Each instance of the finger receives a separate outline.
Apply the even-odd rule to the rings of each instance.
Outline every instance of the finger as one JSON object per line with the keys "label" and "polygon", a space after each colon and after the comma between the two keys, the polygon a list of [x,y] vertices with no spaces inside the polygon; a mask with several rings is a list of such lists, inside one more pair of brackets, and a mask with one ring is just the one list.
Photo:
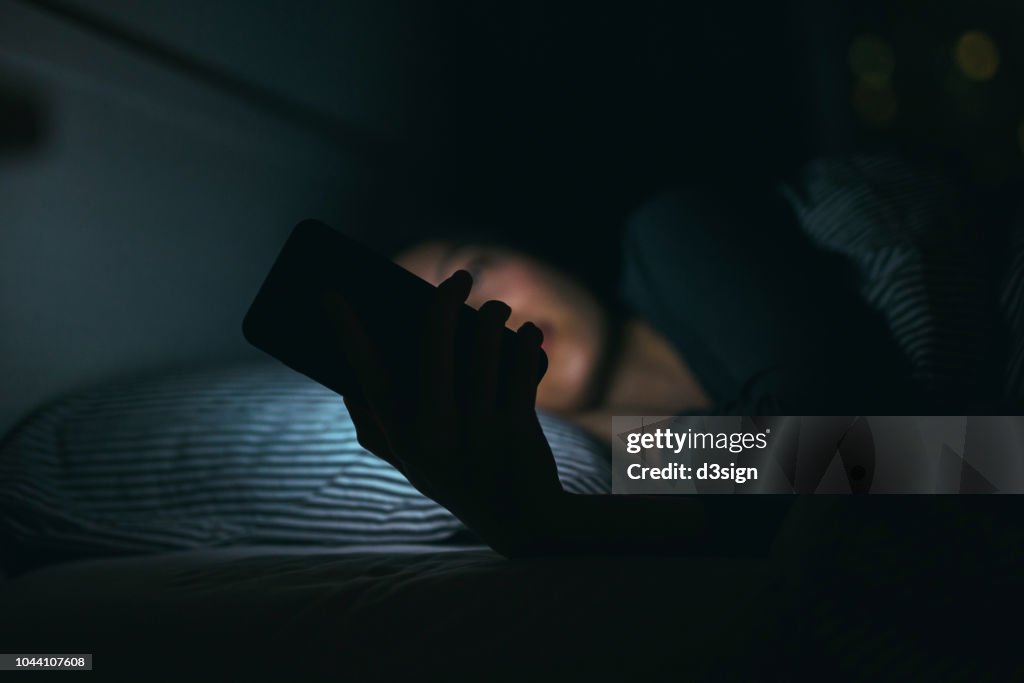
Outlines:
{"label": "finger", "polygon": [[335,292],[329,292],[324,295],[324,304],[334,325],[338,341],[359,384],[368,407],[384,429],[393,423],[393,413],[388,389],[389,379],[378,359],[375,351],[350,305]]}
{"label": "finger", "polygon": [[468,297],[472,286],[472,278],[468,272],[459,270],[438,286],[426,316],[423,332],[422,357],[420,367],[420,413],[443,414],[453,412],[455,407],[454,343],[461,306]]}
{"label": "finger", "polygon": [[541,346],[543,335],[540,329],[530,321],[519,327],[515,348],[512,375],[508,395],[508,408],[514,412],[531,412],[535,410],[536,396],[543,353]]}
{"label": "finger", "polygon": [[396,457],[391,446],[376,417],[366,404],[348,397],[342,397],[355,429],[358,442],[363,448],[384,460],[402,472],[402,464]]}
{"label": "finger", "polygon": [[477,415],[491,414],[495,408],[501,365],[502,340],[504,336],[505,324],[511,314],[511,308],[503,302],[491,300],[480,306],[474,351],[474,358],[472,370],[472,386],[470,398],[470,410]]}

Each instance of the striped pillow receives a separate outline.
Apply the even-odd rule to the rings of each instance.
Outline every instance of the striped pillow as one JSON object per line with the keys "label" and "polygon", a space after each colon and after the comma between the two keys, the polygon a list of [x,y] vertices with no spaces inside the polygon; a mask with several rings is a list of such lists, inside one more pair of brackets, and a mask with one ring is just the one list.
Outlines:
{"label": "striped pillow", "polygon": [[[236,544],[330,544],[446,541],[457,537],[464,527],[446,510],[419,493],[395,469],[358,446],[353,426],[338,395],[277,363],[261,363],[114,384],[65,398],[37,412],[0,445],[0,537],[18,553],[36,551],[65,558],[99,554],[145,552]],[[610,491],[610,468],[603,448],[582,431],[552,416],[541,415],[541,424],[551,444],[564,488],[575,493],[600,493]]]}

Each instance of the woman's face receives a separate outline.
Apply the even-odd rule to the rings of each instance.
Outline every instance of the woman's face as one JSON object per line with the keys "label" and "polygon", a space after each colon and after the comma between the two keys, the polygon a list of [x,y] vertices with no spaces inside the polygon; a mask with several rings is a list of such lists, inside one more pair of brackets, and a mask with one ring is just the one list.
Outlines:
{"label": "woman's face", "polygon": [[584,407],[590,387],[606,350],[608,333],[607,314],[596,298],[573,279],[523,253],[500,247],[465,245],[455,246],[441,242],[427,242],[406,250],[394,259],[397,263],[435,286],[458,270],[466,270],[473,276],[473,288],[467,304],[477,309],[486,301],[494,299],[505,302],[512,310],[507,326],[515,330],[528,320],[539,326],[544,336],[543,347],[549,359],[549,369],[538,388],[537,407],[556,412],[571,413]]}

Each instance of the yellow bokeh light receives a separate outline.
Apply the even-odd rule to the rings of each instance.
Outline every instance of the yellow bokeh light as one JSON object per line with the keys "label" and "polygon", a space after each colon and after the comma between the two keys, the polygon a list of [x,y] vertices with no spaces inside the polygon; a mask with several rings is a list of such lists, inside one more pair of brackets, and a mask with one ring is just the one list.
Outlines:
{"label": "yellow bokeh light", "polygon": [[852,71],[859,79],[873,84],[880,85],[888,83],[892,75],[895,63],[893,50],[882,38],[873,34],[862,34],[855,37],[851,43],[848,53],[848,62]]}
{"label": "yellow bokeh light", "polygon": [[998,70],[1000,58],[998,50],[992,38],[982,31],[973,30],[965,33],[957,41],[954,52],[955,62],[964,75],[968,78],[975,81],[987,81],[993,78]]}

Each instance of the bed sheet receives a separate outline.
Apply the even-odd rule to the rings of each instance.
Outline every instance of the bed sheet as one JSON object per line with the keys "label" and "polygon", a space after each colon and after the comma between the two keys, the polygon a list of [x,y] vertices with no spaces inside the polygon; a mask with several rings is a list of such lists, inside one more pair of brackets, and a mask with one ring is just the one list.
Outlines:
{"label": "bed sheet", "polygon": [[104,680],[178,680],[200,678],[363,681],[376,680],[532,680],[543,674],[595,680],[632,679],[641,674],[676,670],[695,678],[751,677],[766,667],[779,672],[790,668],[795,657],[794,610],[784,578],[767,559],[579,558],[509,561],[481,547],[363,546],[343,549],[255,547],[178,552],[144,557],[81,561],[44,568],[0,585],[3,620],[0,638],[8,652],[90,652]]}
{"label": "bed sheet", "polygon": [[663,680],[666,676],[689,680],[1024,680],[1015,617],[1022,595],[1021,564],[1024,539],[1016,496],[806,496],[765,557],[592,557],[507,560],[482,547],[368,545],[343,547],[235,547],[72,562],[39,569],[0,584],[0,650],[11,653],[93,653],[100,680],[452,681],[457,680]]}

